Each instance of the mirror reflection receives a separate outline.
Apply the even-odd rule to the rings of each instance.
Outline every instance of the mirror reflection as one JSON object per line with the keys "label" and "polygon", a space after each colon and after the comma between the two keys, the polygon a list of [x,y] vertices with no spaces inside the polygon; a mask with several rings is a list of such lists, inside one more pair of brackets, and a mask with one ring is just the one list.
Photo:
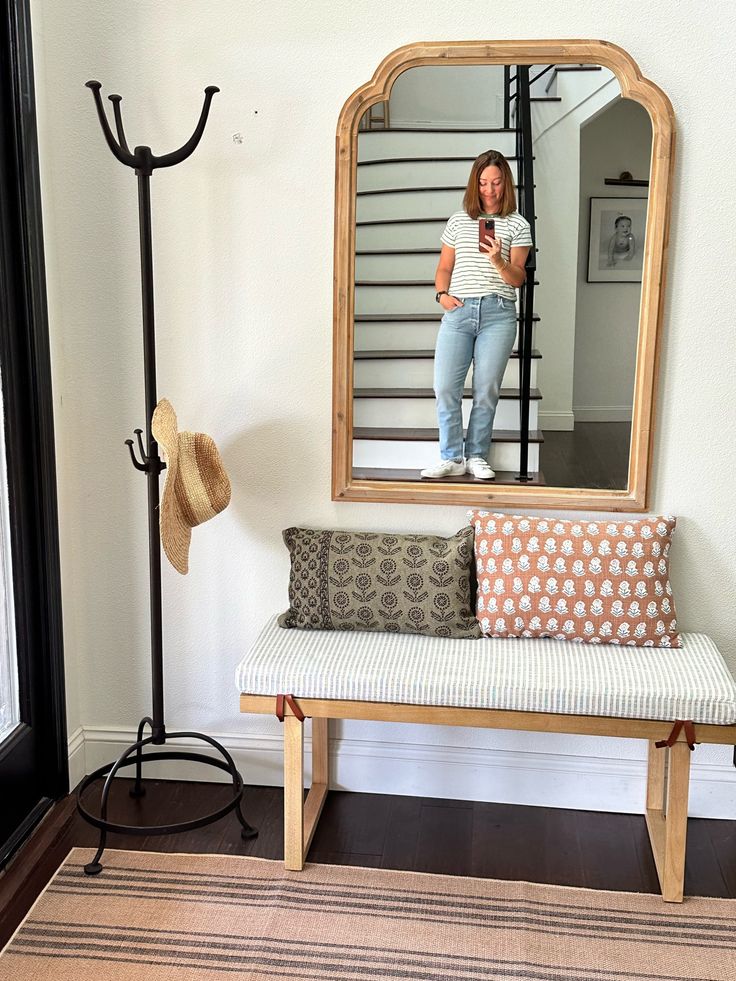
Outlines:
{"label": "mirror reflection", "polygon": [[422,482],[444,481],[519,485],[519,476],[531,483],[562,487],[626,489],[652,134],[649,115],[638,103],[622,98],[618,81],[610,70],[594,65],[480,66],[424,66],[407,70],[395,82],[388,102],[372,106],[362,118],[358,135],[354,338],[353,475],[357,478]]}

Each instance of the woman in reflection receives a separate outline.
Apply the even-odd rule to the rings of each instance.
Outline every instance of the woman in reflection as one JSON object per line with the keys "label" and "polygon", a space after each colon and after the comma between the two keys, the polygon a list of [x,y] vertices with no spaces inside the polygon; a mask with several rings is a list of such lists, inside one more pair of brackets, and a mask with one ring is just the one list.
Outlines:
{"label": "woman in reflection", "polygon": [[[516,292],[525,280],[525,264],[532,242],[529,223],[517,210],[513,175],[504,156],[493,149],[481,154],[473,163],[463,201],[463,210],[452,214],[441,237],[442,247],[435,278],[436,300],[444,309],[434,358],[434,390],[436,394],[441,460],[420,473],[423,478],[445,478],[467,473],[481,480],[491,480],[496,476],[488,463],[494,418],[504,372],[515,342],[517,322]],[[463,443],[462,397],[467,372],[473,362],[472,405],[466,436]]]}

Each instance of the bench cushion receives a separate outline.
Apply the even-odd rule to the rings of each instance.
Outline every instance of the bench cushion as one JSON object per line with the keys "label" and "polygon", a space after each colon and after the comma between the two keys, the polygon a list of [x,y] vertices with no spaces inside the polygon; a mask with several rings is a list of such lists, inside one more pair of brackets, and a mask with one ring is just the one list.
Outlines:
{"label": "bench cushion", "polygon": [[591,646],[552,639],[496,639],[464,640],[384,633],[284,630],[272,617],[236,670],[237,691],[252,694],[292,693],[297,697],[398,703],[663,720],[690,719],[698,723],[727,724],[736,723],[736,683],[714,643],[704,634],[682,634],[681,649],[636,648],[605,645]]}

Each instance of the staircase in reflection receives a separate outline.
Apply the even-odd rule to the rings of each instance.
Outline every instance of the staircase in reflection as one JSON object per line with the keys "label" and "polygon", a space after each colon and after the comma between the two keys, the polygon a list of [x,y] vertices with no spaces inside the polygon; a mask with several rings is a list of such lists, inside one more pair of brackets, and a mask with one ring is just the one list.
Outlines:
{"label": "staircase in reflection", "polygon": [[[420,481],[420,470],[440,458],[433,380],[433,353],[442,312],[434,300],[434,276],[440,249],[440,235],[449,216],[460,209],[472,160],[491,147],[506,155],[519,188],[522,174],[513,97],[504,113],[494,103],[495,121],[507,125],[430,127],[397,125],[385,103],[369,122],[367,113],[358,135],[354,338],[353,475],[356,479]],[[539,417],[543,394],[538,375],[542,357],[534,335],[543,325],[536,309],[533,317],[527,451],[529,483],[562,486],[599,486],[585,481],[579,483],[561,472],[571,453],[556,436],[548,455]],[[498,484],[517,484],[522,442],[519,337],[506,371],[496,414],[490,460]],[[548,94],[559,69],[533,66],[530,104],[538,104],[546,127],[552,113],[565,112],[557,94]],[[463,418],[466,426],[472,404],[472,367],[463,398]],[[593,66],[564,66],[564,71],[601,71]],[[534,282],[543,277],[543,254]],[[452,482],[483,483],[469,476]],[[519,209],[524,214],[523,195],[518,194]]]}

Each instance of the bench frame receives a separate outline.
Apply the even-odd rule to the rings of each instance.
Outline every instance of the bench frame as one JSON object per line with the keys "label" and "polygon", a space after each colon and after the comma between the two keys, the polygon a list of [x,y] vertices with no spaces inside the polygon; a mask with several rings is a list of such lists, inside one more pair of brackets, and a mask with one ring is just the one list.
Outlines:
{"label": "bench frame", "polygon": [[[329,788],[329,719],[346,719],[414,723],[646,739],[649,744],[645,816],[663,899],[669,902],[683,901],[691,750],[682,730],[671,747],[655,748],[655,742],[668,739],[673,728],[673,721],[665,721],[370,702],[297,698],[298,709],[312,720],[312,784],[305,801],[304,796],[304,721],[297,717],[288,704],[284,706],[284,854],[286,870],[302,870]],[[695,728],[697,743],[736,745],[736,726],[699,724]],[[244,694],[240,698],[241,713],[275,714],[276,696]]]}

